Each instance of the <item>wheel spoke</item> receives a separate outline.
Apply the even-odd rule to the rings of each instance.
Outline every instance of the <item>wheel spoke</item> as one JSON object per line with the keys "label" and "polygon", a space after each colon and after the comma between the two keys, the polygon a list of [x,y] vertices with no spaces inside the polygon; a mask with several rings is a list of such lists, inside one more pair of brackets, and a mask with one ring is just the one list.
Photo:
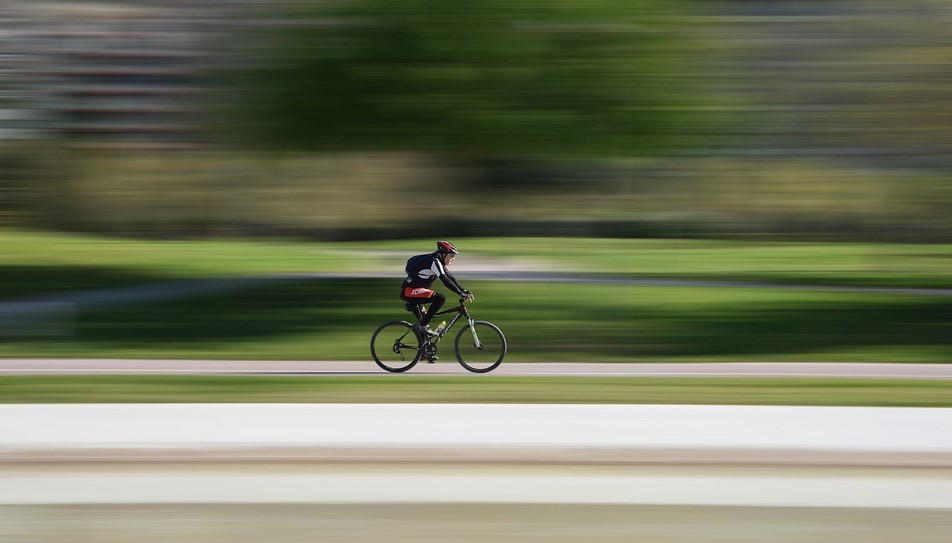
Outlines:
{"label": "wheel spoke", "polygon": [[419,338],[412,330],[411,325],[404,321],[390,321],[380,326],[374,333],[371,339],[371,353],[377,365],[388,372],[402,372],[407,370],[417,363],[421,355]]}
{"label": "wheel spoke", "polygon": [[472,372],[481,373],[492,371],[501,363],[507,351],[507,342],[501,330],[493,324],[481,321],[476,321],[473,326],[467,325],[456,335],[455,348],[457,359],[463,367]]}

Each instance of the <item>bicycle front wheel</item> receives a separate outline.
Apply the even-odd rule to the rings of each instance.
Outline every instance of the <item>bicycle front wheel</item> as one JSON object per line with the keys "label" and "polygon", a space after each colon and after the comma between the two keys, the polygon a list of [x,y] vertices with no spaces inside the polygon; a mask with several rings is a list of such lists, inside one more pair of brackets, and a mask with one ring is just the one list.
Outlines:
{"label": "bicycle front wheel", "polygon": [[377,365],[388,372],[400,373],[408,370],[414,366],[422,356],[421,341],[409,322],[402,321],[388,321],[377,328],[371,339],[371,353]]}
{"label": "bicycle front wheel", "polygon": [[493,324],[485,321],[476,321],[472,327],[468,324],[458,333],[455,339],[455,353],[458,361],[467,370],[477,373],[485,373],[491,371],[500,365],[507,351],[507,342],[501,330]]}

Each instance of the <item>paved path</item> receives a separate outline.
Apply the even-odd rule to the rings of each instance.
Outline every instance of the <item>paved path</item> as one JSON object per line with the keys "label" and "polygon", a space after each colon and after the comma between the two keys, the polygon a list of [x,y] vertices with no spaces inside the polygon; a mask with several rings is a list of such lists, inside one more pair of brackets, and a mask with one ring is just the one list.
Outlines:
{"label": "paved path", "polygon": [[874,466],[952,468],[952,409],[930,408],[640,405],[486,404],[13,404],[0,406],[0,465],[90,460],[99,463],[196,461],[218,463],[381,462],[385,463],[452,462],[469,465],[524,464],[597,465],[653,465]]}
{"label": "paved path", "polygon": [[[948,543],[952,538],[952,510],[732,507],[641,505],[513,504],[435,503],[431,501],[409,504],[271,504],[251,503],[226,505],[185,503],[153,505],[143,504],[26,505],[0,506],[0,540],[12,543],[256,543],[267,542],[298,543],[312,542],[357,543],[377,542],[396,543],[622,543]],[[202,489],[216,487],[217,481],[206,481]],[[829,487],[843,481],[830,478]]]}
{"label": "paved path", "polygon": [[[587,376],[620,377],[819,377],[952,380],[952,364],[806,363],[750,363],[504,363],[490,375],[497,376]],[[268,361],[101,359],[0,359],[0,375],[115,374],[135,375],[190,374],[202,375],[231,374],[323,376],[332,375],[389,375],[370,361]],[[472,375],[451,359],[433,364],[419,363],[406,374],[392,375],[395,379],[417,375]]]}
{"label": "paved path", "polygon": [[0,472],[0,506],[14,504],[146,504],[169,503],[208,504],[457,504],[583,504],[587,505],[654,504],[672,505],[872,508],[941,510],[952,511],[952,479],[948,471],[787,469],[770,472],[738,468],[709,468],[705,471],[664,468],[558,469],[535,469],[525,466],[514,467],[456,466],[452,470],[402,466],[367,466],[361,471],[333,466],[281,469],[239,464],[224,472],[211,468],[164,466],[134,469],[96,468],[42,470],[18,469],[16,473]]}
{"label": "paved path", "polygon": [[625,405],[290,404],[89,404],[81,405],[0,405],[0,504],[191,503],[555,503],[861,507],[952,510],[952,409]]}
{"label": "paved path", "polygon": [[130,448],[271,447],[500,448],[681,449],[788,451],[820,451],[952,454],[952,409],[936,408],[641,405],[516,404],[201,404],[0,404],[0,449],[125,447]]}

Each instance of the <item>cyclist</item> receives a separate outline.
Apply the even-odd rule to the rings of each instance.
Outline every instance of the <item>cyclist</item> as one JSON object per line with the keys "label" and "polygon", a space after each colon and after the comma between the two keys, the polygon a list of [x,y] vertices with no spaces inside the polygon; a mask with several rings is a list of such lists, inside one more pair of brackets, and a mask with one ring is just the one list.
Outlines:
{"label": "cyclist", "polygon": [[[437,277],[452,291],[466,300],[474,299],[473,294],[461,286],[454,276],[449,273],[447,269],[455,259],[459,252],[453,244],[446,241],[437,241],[437,252],[415,256],[409,259],[406,266],[407,277],[400,289],[400,298],[406,302],[408,308],[420,317],[420,321],[416,326],[419,331],[429,336],[435,336],[439,333],[429,329],[429,323],[433,316],[442,306],[446,300],[444,295],[431,289],[432,284]],[[429,310],[424,306],[430,303]]]}

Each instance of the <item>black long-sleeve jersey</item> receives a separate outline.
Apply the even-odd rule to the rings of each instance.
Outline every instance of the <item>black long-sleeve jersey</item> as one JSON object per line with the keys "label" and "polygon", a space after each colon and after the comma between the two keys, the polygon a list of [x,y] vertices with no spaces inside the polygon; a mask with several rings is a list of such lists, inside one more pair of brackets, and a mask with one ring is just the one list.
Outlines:
{"label": "black long-sleeve jersey", "polygon": [[444,285],[457,294],[462,296],[465,290],[459,283],[454,276],[447,271],[440,258],[438,253],[432,253],[413,257],[408,262],[408,276],[404,283],[404,288],[430,288],[436,278],[440,278]]}

